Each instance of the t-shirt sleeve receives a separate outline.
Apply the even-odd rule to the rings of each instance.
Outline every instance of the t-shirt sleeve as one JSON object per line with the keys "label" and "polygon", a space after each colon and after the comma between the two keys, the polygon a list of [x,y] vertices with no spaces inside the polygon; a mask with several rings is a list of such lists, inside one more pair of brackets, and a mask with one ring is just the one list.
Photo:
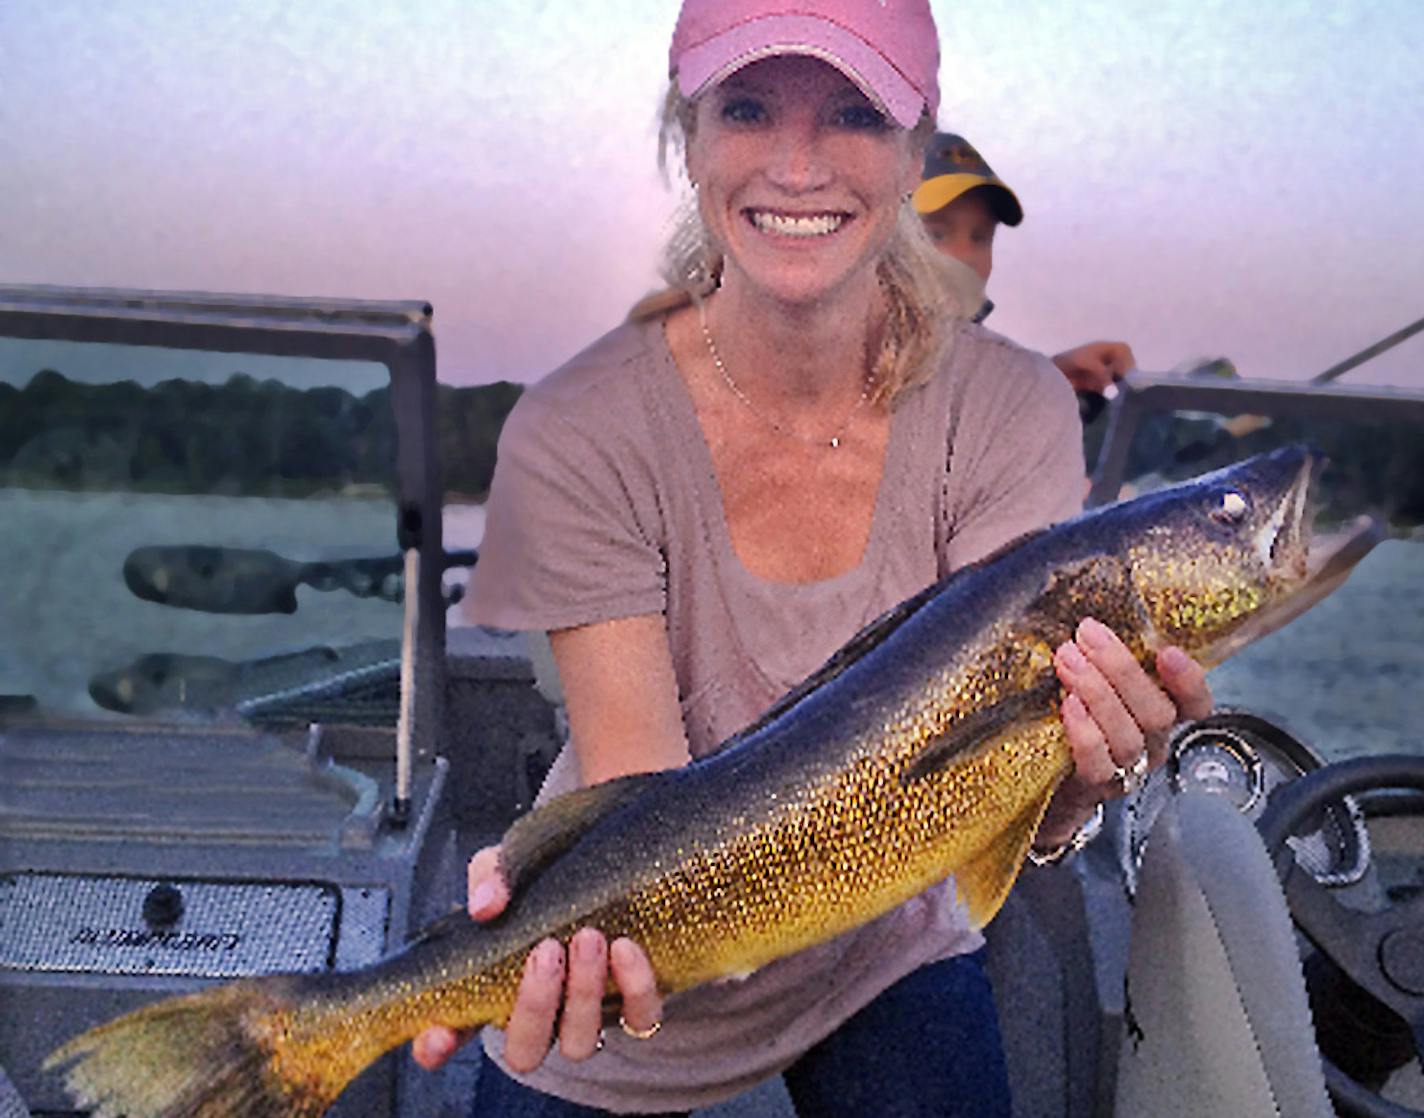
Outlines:
{"label": "t-shirt sleeve", "polygon": [[660,543],[656,504],[647,467],[615,422],[599,423],[592,414],[568,415],[568,404],[550,406],[535,389],[526,393],[507,418],[498,443],[497,462],[487,505],[485,532],[463,610],[476,623],[510,629],[552,630],[666,610],[666,564]]}
{"label": "t-shirt sleeve", "polygon": [[978,560],[1023,535],[1080,513],[1086,490],[1081,424],[1072,388],[1047,358],[998,342],[995,366],[978,379],[977,391],[967,394],[951,444],[939,548],[941,576]]}

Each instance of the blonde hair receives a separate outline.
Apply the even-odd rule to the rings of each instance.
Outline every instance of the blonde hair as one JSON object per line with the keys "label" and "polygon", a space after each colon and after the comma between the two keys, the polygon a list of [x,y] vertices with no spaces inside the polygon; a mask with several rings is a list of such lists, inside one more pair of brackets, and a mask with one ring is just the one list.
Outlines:
{"label": "blonde hair", "polygon": [[[936,248],[907,198],[901,204],[895,228],[876,269],[887,310],[880,348],[871,369],[875,400],[892,406],[901,393],[932,378],[958,320],[974,313],[983,302],[983,286],[971,269],[953,266]],[[630,321],[647,320],[699,301],[718,288],[724,263],[720,250],[710,242],[693,199],[683,201],[663,251],[660,272],[667,286],[641,299],[629,312]],[[696,106],[671,83],[663,104],[660,127],[658,161],[666,179],[669,151],[681,155],[694,134]],[[925,114],[910,134],[913,149],[923,151],[934,131],[933,121]]]}

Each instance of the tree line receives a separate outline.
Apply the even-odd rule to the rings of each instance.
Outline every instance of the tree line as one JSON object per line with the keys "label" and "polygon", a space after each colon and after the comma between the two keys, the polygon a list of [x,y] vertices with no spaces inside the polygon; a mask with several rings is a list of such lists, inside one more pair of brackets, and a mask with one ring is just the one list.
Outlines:
{"label": "tree line", "polygon": [[[396,432],[387,386],[359,395],[338,387],[297,388],[274,379],[259,380],[239,372],[220,385],[174,378],[146,388],[131,380],[104,384],[80,383],[50,368],[38,373],[22,388],[0,382],[0,483],[18,487],[291,497],[378,489],[394,493]],[[502,382],[474,387],[437,386],[436,435],[446,493],[481,500],[491,484],[499,430],[522,390],[521,385]]]}
{"label": "tree line", "polygon": [[[21,388],[0,382],[0,484],[18,487],[295,497],[376,489],[393,494],[396,432],[386,386],[358,396],[339,387],[302,388],[236,373],[222,385],[174,378],[146,388],[133,381],[87,385],[47,368]],[[1424,442],[1409,425],[1287,418],[1239,429],[1204,416],[1151,417],[1134,441],[1128,477],[1154,474],[1177,481],[1287,442],[1307,442],[1327,452],[1332,464],[1322,481],[1325,515],[1332,519],[1369,511],[1408,529],[1424,523]],[[493,475],[499,433],[523,386],[499,382],[475,387],[437,386],[436,437],[445,493],[457,499],[483,500]],[[1095,457],[1103,420],[1085,432],[1090,462]]]}

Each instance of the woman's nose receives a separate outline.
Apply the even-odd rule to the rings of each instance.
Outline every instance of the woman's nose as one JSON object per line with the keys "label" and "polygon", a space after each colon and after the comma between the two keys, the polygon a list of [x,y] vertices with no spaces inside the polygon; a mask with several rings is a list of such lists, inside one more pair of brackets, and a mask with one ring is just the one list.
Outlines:
{"label": "woman's nose", "polygon": [[831,177],[831,163],[826,157],[823,133],[810,121],[787,121],[778,129],[768,173],[772,182],[780,188],[796,193],[802,193],[820,188],[828,183]]}

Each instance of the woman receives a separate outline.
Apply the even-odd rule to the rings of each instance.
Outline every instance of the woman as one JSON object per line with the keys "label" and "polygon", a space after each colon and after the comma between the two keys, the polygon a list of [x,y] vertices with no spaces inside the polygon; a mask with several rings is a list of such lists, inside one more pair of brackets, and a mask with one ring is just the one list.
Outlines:
{"label": "woman", "polygon": [[[937,255],[909,204],[937,106],[938,40],[926,0],[685,0],[672,46],[671,124],[685,136],[685,165],[696,192],[695,222],[670,250],[670,290],[641,304],[627,322],[526,393],[505,427],[470,614],[486,624],[548,631],[567,699],[571,738],[542,796],[632,772],[687,764],[745,725],[873,617],[951,570],[1076,509],[1083,471],[1072,391],[1047,361],[942,311],[948,293]],[[782,1070],[800,1114],[1007,1114],[1008,1095],[993,1006],[972,933],[949,885],[936,888],[856,932],[766,967],[745,980],[686,991],[664,1007],[642,950],[584,928],[565,950],[551,940],[532,951],[507,1031],[489,1030],[475,1114],[685,1113]],[[1180,714],[1204,714],[1211,702],[1200,669],[1178,653],[1163,653],[1160,690],[1104,627],[1088,622],[1057,657],[1067,694],[1061,707],[1077,770],[1059,792],[1035,841],[1049,855],[1065,847],[1102,798],[1120,793],[1143,758],[1160,763],[1164,732]],[[471,914],[488,919],[508,898],[491,849],[471,862]],[[623,1028],[601,1038],[600,1001],[610,972],[622,995]],[[416,1041],[416,1059],[435,1067],[459,1038],[433,1029]]]}

